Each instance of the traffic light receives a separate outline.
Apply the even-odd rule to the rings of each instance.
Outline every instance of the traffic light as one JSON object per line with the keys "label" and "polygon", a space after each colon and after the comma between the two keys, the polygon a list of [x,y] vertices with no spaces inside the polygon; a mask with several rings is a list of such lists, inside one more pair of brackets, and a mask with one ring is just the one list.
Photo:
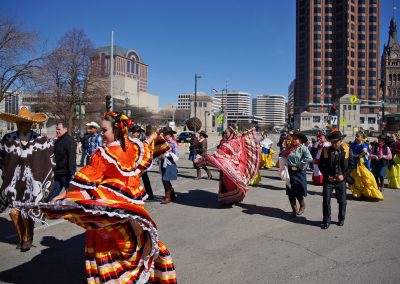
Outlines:
{"label": "traffic light", "polygon": [[112,97],[109,95],[107,95],[106,98],[106,109],[107,113],[108,111],[112,111],[113,101]]}
{"label": "traffic light", "polygon": [[337,112],[337,107],[334,105],[332,105],[330,109],[330,110],[329,114],[333,116],[336,116]]}

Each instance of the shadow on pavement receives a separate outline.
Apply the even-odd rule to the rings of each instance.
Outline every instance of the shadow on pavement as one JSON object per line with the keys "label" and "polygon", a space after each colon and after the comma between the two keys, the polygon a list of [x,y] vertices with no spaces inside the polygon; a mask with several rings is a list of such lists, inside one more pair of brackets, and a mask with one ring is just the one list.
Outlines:
{"label": "shadow on pavement", "polygon": [[[5,243],[16,244],[18,243],[18,239],[16,230],[14,226],[11,221],[5,218],[0,217],[0,226],[1,230],[0,237],[0,242]],[[8,236],[12,236],[13,237],[8,237]]]}
{"label": "shadow on pavement", "polygon": [[253,214],[257,214],[269,217],[286,220],[286,221],[294,223],[309,225],[311,226],[320,227],[321,223],[321,221],[315,221],[309,220],[302,216],[298,216],[294,218],[290,217],[289,214],[291,212],[287,212],[279,208],[268,207],[255,205],[256,204],[249,204],[239,203],[235,205],[244,209],[243,212],[244,213],[252,215]]}
{"label": "shadow on pavement", "polygon": [[278,176],[267,176],[260,174],[261,176],[261,178],[266,178],[276,180],[280,180],[282,179]]}
{"label": "shadow on pavement", "polygon": [[41,244],[48,247],[42,250],[40,254],[34,257],[29,261],[20,265],[0,273],[0,282],[4,282],[21,284],[30,283],[56,283],[60,284],[75,283],[86,283],[84,253],[85,233],[83,233],[66,240],[59,240],[52,236],[43,237]]}
{"label": "shadow on pavement", "polygon": [[220,206],[217,200],[219,196],[215,193],[199,189],[193,189],[186,193],[177,193],[178,195],[177,199],[174,202],[178,204],[196,207],[216,209],[222,209],[229,208],[226,206]]}
{"label": "shadow on pavement", "polygon": [[[310,195],[316,195],[323,196],[322,187],[321,187],[320,191],[307,190],[307,193]],[[351,193],[347,193],[346,195],[346,199],[349,200],[358,200],[356,199],[355,199]],[[334,190],[331,195],[332,200],[333,199],[336,199],[336,195]]]}
{"label": "shadow on pavement", "polygon": [[[257,187],[273,190],[285,190],[287,189],[283,186],[277,186],[265,184],[260,183],[260,184],[257,185]],[[262,180],[261,181],[262,183]]]}

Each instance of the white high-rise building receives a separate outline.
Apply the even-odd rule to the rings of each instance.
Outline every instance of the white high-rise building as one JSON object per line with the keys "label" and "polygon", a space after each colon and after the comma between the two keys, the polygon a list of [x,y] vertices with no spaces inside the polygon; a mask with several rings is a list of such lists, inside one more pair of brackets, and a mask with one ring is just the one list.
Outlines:
{"label": "white high-rise building", "polygon": [[178,102],[177,109],[191,110],[190,109],[190,97],[195,94],[191,93],[181,93],[183,94],[178,94]]}
{"label": "white high-rise building", "polygon": [[285,125],[286,119],[285,121],[286,107],[286,100],[284,96],[280,95],[259,95],[253,99],[253,115],[257,116],[262,117],[262,124],[271,126],[276,127],[281,127]]}
{"label": "white high-rise building", "polygon": [[226,114],[228,118],[233,116],[242,115],[251,115],[251,105],[250,94],[248,93],[236,91],[228,91],[227,93],[223,92],[215,93],[215,97],[221,100],[221,108]]}

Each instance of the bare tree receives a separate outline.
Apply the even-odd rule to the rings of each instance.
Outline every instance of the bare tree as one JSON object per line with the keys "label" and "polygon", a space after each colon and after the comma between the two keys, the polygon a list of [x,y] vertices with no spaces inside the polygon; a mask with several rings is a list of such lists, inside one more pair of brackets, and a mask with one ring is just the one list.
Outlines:
{"label": "bare tree", "polygon": [[78,29],[74,29],[65,33],[59,40],[55,49],[46,57],[43,65],[36,77],[36,81],[41,88],[41,92],[49,95],[50,100],[45,106],[47,112],[51,113],[53,117],[59,119],[68,126],[69,132],[71,132],[73,124],[77,117],[76,106],[86,101],[88,102],[92,101],[91,95],[95,93],[100,86],[104,87],[102,83],[94,78],[89,79],[89,75],[91,58],[94,53],[94,46],[92,42],[83,30]]}
{"label": "bare tree", "polygon": [[31,78],[33,70],[38,67],[41,56],[35,56],[35,46],[38,38],[36,33],[23,31],[20,25],[15,22],[15,21],[3,18],[0,18],[0,103],[4,98],[7,93],[12,94],[24,87]]}

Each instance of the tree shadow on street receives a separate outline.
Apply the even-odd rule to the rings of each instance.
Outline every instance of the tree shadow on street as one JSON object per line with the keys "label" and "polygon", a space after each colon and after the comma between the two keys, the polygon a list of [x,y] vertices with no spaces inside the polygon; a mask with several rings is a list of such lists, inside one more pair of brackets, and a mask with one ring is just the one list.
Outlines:
{"label": "tree shadow on street", "polygon": [[205,208],[216,209],[221,209],[230,208],[233,206],[227,206],[219,205],[218,201],[218,197],[217,193],[215,193],[199,189],[193,189],[183,193],[178,193],[178,197],[177,198],[174,202],[178,204],[189,206]]}
{"label": "tree shadow on street", "polygon": [[86,283],[84,253],[85,233],[83,233],[66,240],[59,240],[52,236],[45,236],[41,241],[41,245],[49,247],[42,250],[40,254],[34,257],[29,261],[20,265],[0,273],[0,282],[14,283],[18,284],[39,283],[55,283],[59,284],[76,283]]}
{"label": "tree shadow on street", "polygon": [[280,219],[282,219],[289,222],[308,225],[311,226],[320,227],[321,223],[321,221],[314,221],[306,219],[304,216],[298,216],[294,218],[293,218],[289,216],[290,212],[287,212],[279,208],[268,207],[264,206],[259,206],[254,204],[250,204],[238,203],[237,206],[243,208],[243,213],[250,214],[250,215],[257,214],[269,217]]}

